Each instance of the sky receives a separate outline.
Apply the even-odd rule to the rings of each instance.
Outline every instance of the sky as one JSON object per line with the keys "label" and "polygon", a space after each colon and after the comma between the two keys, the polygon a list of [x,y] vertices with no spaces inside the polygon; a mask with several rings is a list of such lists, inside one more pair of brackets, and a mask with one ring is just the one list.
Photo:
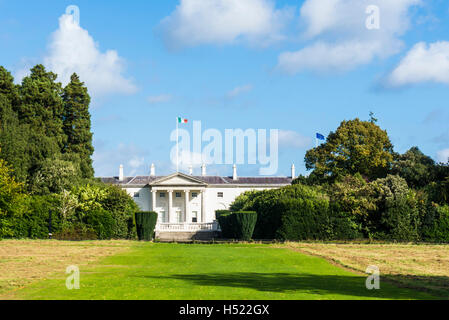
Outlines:
{"label": "sky", "polygon": [[[388,132],[397,152],[403,153],[415,145],[438,162],[449,158],[449,3],[444,0],[310,0],[301,1],[279,0],[180,0],[81,1],[47,0],[40,1],[0,0],[0,64],[7,68],[19,84],[32,66],[41,63],[58,75],[58,80],[65,84],[74,71],[87,84],[92,100],[90,108],[95,151],[93,157],[96,176],[117,176],[120,163],[124,165],[125,176],[148,175],[153,162],[158,175],[171,174],[176,168],[169,156],[176,143],[170,139],[178,117],[189,119],[179,127],[192,133],[194,121],[201,121],[202,129],[216,129],[225,137],[225,129],[279,129],[279,164],[275,176],[289,176],[294,162],[297,173],[307,174],[303,159],[306,151],[315,146],[315,133],[326,135],[337,129],[341,121],[357,118],[368,121],[370,111],[374,112],[380,127]],[[256,176],[260,174],[261,163],[238,165],[238,176]],[[208,164],[207,174],[232,175],[232,165]],[[185,170],[189,158],[196,159],[194,151],[182,153],[181,170]],[[194,163],[194,174],[200,174],[201,159]]]}

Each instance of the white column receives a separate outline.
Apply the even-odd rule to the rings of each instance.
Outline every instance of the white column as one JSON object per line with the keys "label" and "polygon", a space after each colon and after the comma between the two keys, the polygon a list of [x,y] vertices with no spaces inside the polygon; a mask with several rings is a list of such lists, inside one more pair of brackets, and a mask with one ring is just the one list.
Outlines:
{"label": "white column", "polygon": [[156,195],[157,191],[156,190],[152,190],[151,189],[152,199],[151,211],[156,211]]}
{"label": "white column", "polygon": [[189,205],[190,195],[190,191],[188,190],[184,190],[185,196],[185,222],[190,223],[191,221]]}
{"label": "white column", "polygon": [[206,194],[205,190],[201,190],[201,217],[199,218],[199,222],[204,223],[206,220],[206,199],[205,194]]}
{"label": "white column", "polygon": [[171,223],[175,223],[176,221],[175,216],[173,212],[173,190],[168,190],[168,195],[169,199],[168,204],[168,221]]}

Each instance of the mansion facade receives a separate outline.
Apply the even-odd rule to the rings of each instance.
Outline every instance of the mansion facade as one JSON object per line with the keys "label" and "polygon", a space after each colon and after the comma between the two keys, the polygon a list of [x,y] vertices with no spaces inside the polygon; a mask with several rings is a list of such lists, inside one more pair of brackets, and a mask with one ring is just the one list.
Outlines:
{"label": "mansion facade", "polygon": [[218,227],[215,216],[215,210],[227,210],[237,197],[246,191],[257,190],[275,189],[291,184],[296,171],[293,164],[291,177],[238,177],[235,164],[232,176],[206,176],[206,166],[202,165],[202,176],[193,176],[190,168],[190,175],[178,172],[167,176],[156,176],[154,165],[151,165],[151,175],[147,176],[124,177],[123,166],[120,166],[120,172],[118,177],[101,178],[103,182],[116,185],[122,188],[131,195],[142,211],[154,211],[158,213],[158,220],[155,233],[180,232],[189,233],[218,231]]}

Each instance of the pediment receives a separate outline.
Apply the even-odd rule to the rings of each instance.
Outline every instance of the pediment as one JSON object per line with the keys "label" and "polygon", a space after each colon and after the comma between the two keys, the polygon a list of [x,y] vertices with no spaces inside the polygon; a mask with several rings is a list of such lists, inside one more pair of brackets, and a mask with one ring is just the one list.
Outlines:
{"label": "pediment", "polygon": [[164,186],[184,186],[188,185],[205,186],[208,184],[203,181],[199,180],[193,177],[180,173],[176,173],[169,176],[162,178],[151,183],[150,185],[155,186],[159,185]]}

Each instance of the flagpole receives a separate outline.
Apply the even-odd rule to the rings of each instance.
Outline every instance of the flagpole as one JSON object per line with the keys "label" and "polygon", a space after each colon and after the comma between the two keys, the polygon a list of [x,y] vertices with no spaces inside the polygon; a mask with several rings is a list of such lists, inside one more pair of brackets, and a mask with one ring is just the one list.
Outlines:
{"label": "flagpole", "polygon": [[176,148],[176,160],[177,158],[176,166],[177,174],[179,171],[179,123],[178,125],[179,120],[177,117],[176,122],[177,139]]}

